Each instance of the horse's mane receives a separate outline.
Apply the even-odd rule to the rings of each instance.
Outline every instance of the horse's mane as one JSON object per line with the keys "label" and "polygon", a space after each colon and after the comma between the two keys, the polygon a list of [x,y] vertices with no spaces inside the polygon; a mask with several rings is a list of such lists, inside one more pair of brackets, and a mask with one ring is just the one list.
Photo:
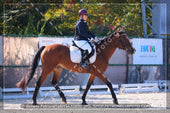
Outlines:
{"label": "horse's mane", "polygon": [[96,46],[99,46],[108,41],[106,40],[110,38],[111,38],[115,35],[113,34],[110,35],[105,38],[101,38],[103,39],[99,40],[101,42]]}
{"label": "horse's mane", "polygon": [[[96,45],[98,46],[101,45],[106,42],[107,42],[107,39],[111,38],[112,39],[115,35],[115,33],[112,33],[112,34],[106,37],[107,38],[103,38],[100,40],[100,44]],[[121,35],[125,33],[124,31],[120,31],[119,34]]]}

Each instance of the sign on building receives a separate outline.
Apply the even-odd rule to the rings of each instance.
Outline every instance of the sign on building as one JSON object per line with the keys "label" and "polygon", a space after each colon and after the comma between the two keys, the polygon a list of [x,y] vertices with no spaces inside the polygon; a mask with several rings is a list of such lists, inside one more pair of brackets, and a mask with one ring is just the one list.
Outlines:
{"label": "sign on building", "polygon": [[159,64],[163,64],[163,54],[162,39],[133,39],[133,46],[135,47],[136,51],[136,52],[133,57],[133,64],[157,64],[155,65]]}

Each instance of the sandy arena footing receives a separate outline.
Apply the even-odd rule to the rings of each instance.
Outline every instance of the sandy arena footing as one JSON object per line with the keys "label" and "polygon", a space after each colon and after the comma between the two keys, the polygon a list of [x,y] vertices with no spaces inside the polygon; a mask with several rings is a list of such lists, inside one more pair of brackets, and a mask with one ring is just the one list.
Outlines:
{"label": "sandy arena footing", "polygon": [[[86,100],[89,105],[85,107],[94,108],[100,108],[104,106],[107,108],[130,108],[135,107],[133,108],[138,108],[157,109],[166,109],[166,94],[165,92],[161,92],[159,93],[131,93],[117,94],[118,101],[120,105],[114,105],[112,99],[111,95],[87,95]],[[40,106],[34,106],[34,107],[30,104],[32,104],[32,100],[31,98],[27,99],[18,99],[4,100],[3,103],[3,109],[26,109],[30,107],[32,109],[37,107],[40,108],[46,107],[50,108],[49,104],[50,106],[51,104],[51,109],[56,107],[59,108],[59,107],[68,108],[70,107],[75,108],[80,107],[78,108],[83,108],[81,105],[82,100],[81,99],[81,94],[77,95],[66,95],[67,103],[68,104],[63,104],[60,97],[58,96],[47,97],[37,98],[37,101]]]}

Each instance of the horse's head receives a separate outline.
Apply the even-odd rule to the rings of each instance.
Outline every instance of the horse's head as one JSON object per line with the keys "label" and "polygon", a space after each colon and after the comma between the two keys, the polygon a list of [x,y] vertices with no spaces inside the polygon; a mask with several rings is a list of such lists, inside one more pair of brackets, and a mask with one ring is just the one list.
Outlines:
{"label": "horse's head", "polygon": [[128,37],[125,32],[121,31],[120,32],[113,34],[115,35],[113,36],[117,38],[117,45],[119,49],[122,49],[126,51],[130,54],[134,54],[136,50],[133,48]]}

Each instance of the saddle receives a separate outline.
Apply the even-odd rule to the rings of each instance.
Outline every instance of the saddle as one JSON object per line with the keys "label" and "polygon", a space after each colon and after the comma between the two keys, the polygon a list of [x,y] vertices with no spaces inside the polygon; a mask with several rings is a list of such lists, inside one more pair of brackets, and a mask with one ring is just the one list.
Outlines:
{"label": "saddle", "polygon": [[[82,48],[78,47],[74,41],[72,41],[72,45],[70,47],[70,53],[71,61],[75,63],[80,63],[81,61],[82,54],[84,50]],[[92,48],[92,52],[90,53],[89,54],[88,59],[89,57],[89,62],[90,64],[95,62],[96,58],[96,50],[95,45],[91,44]]]}

